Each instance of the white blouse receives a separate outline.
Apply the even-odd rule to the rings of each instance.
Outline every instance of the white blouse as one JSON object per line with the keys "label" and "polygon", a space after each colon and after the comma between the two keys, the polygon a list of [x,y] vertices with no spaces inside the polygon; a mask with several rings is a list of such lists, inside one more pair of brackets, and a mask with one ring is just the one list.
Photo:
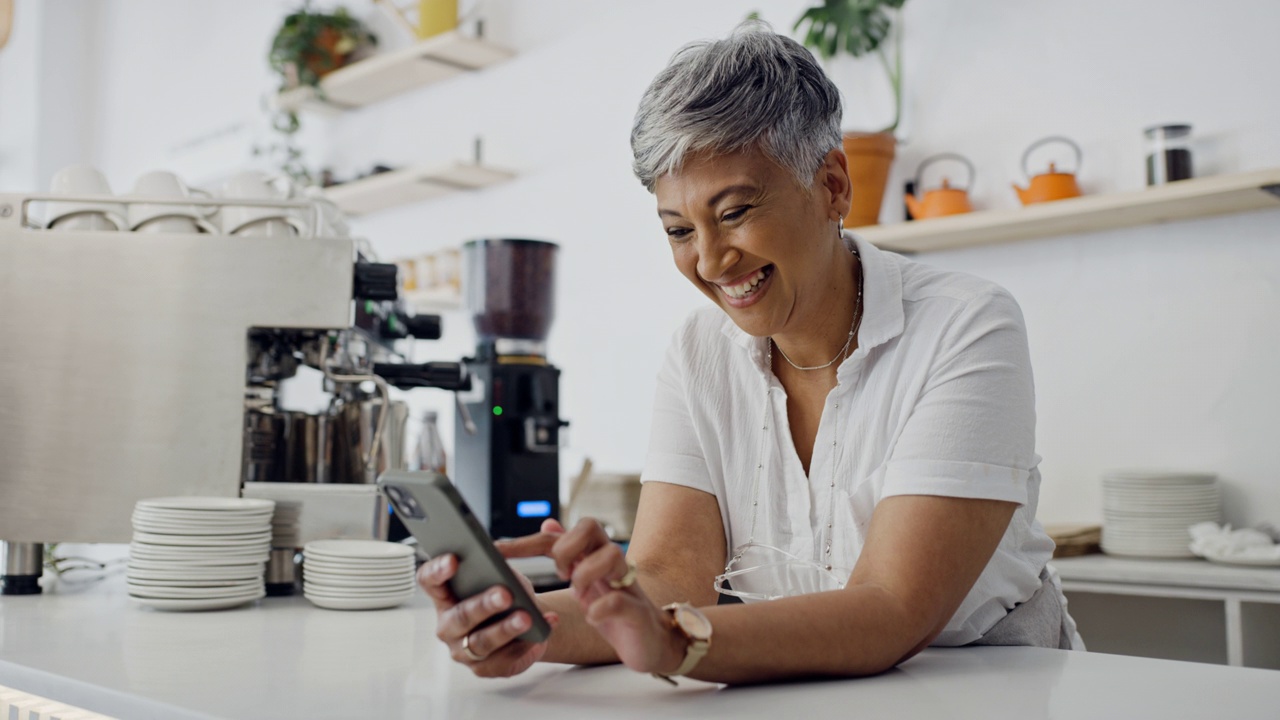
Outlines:
{"label": "white blouse", "polygon": [[[857,350],[838,366],[837,385],[825,400],[807,477],[789,434],[785,391],[767,365],[767,340],[746,334],[717,306],[695,310],[675,335],[658,379],[650,443],[642,479],[677,484],[711,493],[718,500],[729,553],[749,539],[755,512],[755,540],[837,568],[854,568],[875,506],[883,498],[898,495],[930,495],[1010,501],[1019,505],[995,555],[934,645],[957,646],[976,641],[1017,604],[1028,600],[1042,585],[1041,574],[1055,547],[1035,518],[1040,480],[1034,448],[1035,417],[1033,383],[1024,322],[1018,305],[1005,289],[970,275],[933,269],[859,240],[855,241],[862,261],[864,309]],[[833,546],[829,558],[823,557],[829,519]],[[756,468],[760,466],[757,509],[753,509]],[[1057,577],[1051,582],[1065,607]]]}

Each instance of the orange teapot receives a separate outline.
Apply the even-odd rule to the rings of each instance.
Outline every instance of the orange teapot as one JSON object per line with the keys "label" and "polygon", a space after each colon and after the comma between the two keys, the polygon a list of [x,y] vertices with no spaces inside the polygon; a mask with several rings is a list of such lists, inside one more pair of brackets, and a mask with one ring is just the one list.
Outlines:
{"label": "orange teapot", "polygon": [[[1051,135],[1032,144],[1024,153],[1022,161],[1023,174],[1030,178],[1029,187],[1025,188],[1013,184],[1014,189],[1023,205],[1046,202],[1080,196],[1082,193],[1076,181],[1076,176],[1082,163],[1082,152],[1076,143],[1065,137]],[[1049,163],[1048,172],[1031,177],[1027,167],[1027,162],[1032,152],[1039,147],[1054,142],[1066,144],[1073,148],[1076,156],[1075,169],[1073,173],[1059,172],[1053,162]]]}
{"label": "orange teapot", "polygon": [[926,158],[917,169],[915,187],[921,187],[921,181],[925,168],[936,161],[945,160],[955,160],[964,164],[968,170],[969,180],[967,186],[960,188],[952,188],[948,179],[944,177],[939,188],[926,191],[922,199],[913,194],[907,194],[904,199],[912,218],[917,220],[971,212],[972,208],[968,198],[968,190],[973,184],[975,173],[972,163],[961,155],[950,153],[945,153]]}

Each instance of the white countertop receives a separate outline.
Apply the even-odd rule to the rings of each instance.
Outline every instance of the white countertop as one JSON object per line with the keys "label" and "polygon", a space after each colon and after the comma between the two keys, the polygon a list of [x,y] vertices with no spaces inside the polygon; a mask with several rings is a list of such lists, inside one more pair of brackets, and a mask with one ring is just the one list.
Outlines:
{"label": "white countertop", "polygon": [[1280,672],[1033,648],[930,649],[891,672],[873,678],[730,688],[682,679],[679,689],[619,666],[591,668],[540,665],[514,680],[481,680],[452,662],[434,636],[434,614],[423,594],[397,610],[342,612],[313,608],[302,598],[268,598],[241,609],[200,613],[167,613],[143,608],[128,600],[120,575],[76,590],[64,587],[44,596],[0,597],[0,684],[122,718],[419,718],[517,718],[521,720],[632,717],[830,717],[969,718],[1027,720],[1038,718],[1276,718],[1280,710]]}

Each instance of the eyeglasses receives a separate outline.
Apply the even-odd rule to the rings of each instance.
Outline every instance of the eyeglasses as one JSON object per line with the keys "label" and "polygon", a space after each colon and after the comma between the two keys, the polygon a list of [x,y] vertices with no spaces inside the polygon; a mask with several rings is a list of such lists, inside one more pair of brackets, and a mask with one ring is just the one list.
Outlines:
{"label": "eyeglasses", "polygon": [[805,594],[843,589],[853,570],[824,565],[798,556],[773,546],[749,541],[737,549],[723,572],[715,578],[714,587],[718,593],[750,600],[771,600]]}

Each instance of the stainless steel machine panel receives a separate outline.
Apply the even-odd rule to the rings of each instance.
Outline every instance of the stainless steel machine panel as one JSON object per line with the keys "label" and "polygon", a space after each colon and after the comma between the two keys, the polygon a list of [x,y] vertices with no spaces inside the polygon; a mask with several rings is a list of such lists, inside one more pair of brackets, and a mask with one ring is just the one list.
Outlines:
{"label": "stainless steel machine panel", "polygon": [[[132,507],[139,498],[179,494],[238,495],[240,489],[247,331],[252,327],[328,329],[351,326],[354,247],[349,238],[249,237],[202,235],[38,231],[21,227],[14,216],[0,218],[0,428],[0,539],[18,541],[128,542]],[[0,196],[0,208],[21,203],[21,196]]]}

